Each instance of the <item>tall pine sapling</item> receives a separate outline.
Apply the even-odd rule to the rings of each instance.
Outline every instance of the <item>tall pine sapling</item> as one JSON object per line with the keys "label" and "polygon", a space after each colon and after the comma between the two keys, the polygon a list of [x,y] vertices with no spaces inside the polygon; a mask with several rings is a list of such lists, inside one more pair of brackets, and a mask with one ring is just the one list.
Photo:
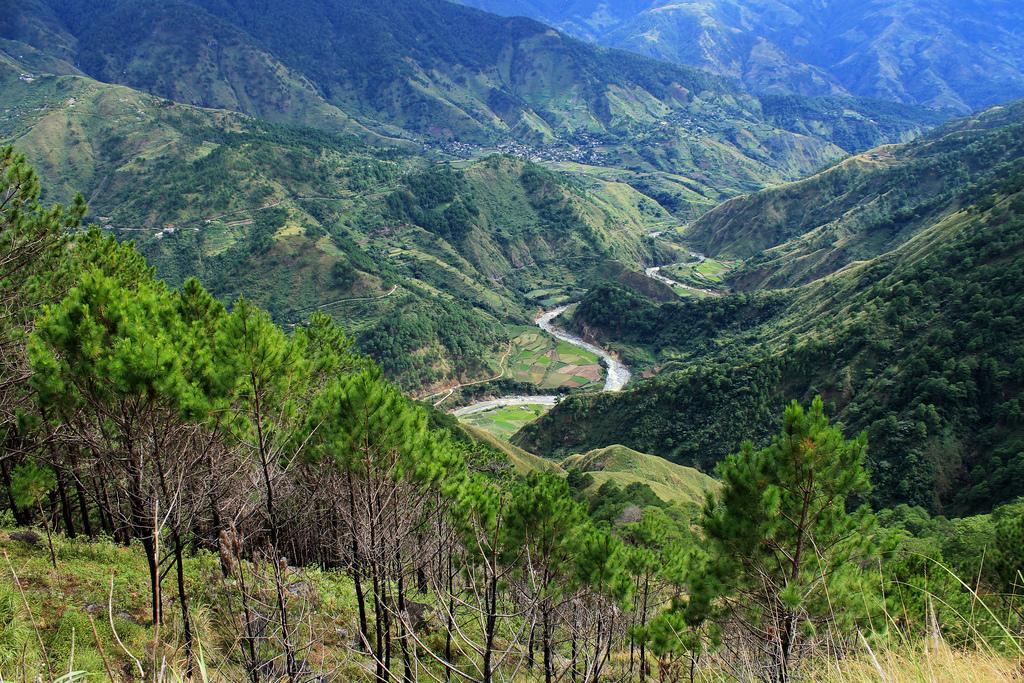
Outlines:
{"label": "tall pine sapling", "polygon": [[729,617],[742,626],[734,631],[749,634],[751,647],[763,667],[757,674],[770,681],[783,683],[792,679],[794,664],[819,632],[830,647],[840,648],[854,640],[858,628],[874,601],[874,584],[864,569],[875,554],[874,519],[865,505],[849,511],[849,504],[868,493],[869,484],[864,462],[867,449],[866,435],[847,441],[839,427],[830,425],[818,396],[807,411],[794,401],[785,411],[783,430],[766,449],[755,450],[749,442],[718,467],[723,483],[721,492],[708,498],[701,523],[711,555],[698,595],[705,604],[717,595],[727,607]]}

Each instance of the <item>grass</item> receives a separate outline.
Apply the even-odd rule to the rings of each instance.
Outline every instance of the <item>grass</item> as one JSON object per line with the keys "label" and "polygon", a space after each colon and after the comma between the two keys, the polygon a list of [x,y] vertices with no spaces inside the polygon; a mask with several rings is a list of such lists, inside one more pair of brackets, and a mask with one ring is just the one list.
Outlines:
{"label": "grass", "polygon": [[[165,593],[165,623],[158,638],[147,621],[148,597],[144,554],[137,544],[123,548],[107,540],[75,540],[55,536],[58,568],[51,567],[45,539],[30,543],[10,538],[10,533],[0,530],[0,554],[6,579],[0,581],[0,680],[49,681],[56,683],[99,680],[136,681],[139,666],[147,673],[141,679],[159,683],[183,682],[184,663],[174,600]],[[826,683],[1007,683],[1021,680],[1021,661],[986,648],[954,648],[939,636],[910,640],[901,637],[895,628],[879,640],[865,641],[846,657],[802,660],[793,679]],[[354,600],[352,586],[343,575],[318,570],[289,568],[289,572],[315,591],[309,618],[316,623],[323,643],[309,652],[312,667],[329,672],[321,681],[369,680],[364,661],[350,651]],[[246,678],[243,671],[223,654],[231,647],[231,636],[218,627],[217,598],[232,588],[220,579],[217,557],[203,550],[187,561],[186,576],[194,607],[199,653],[196,681],[203,683],[236,683]],[[608,466],[656,473],[659,469],[650,457],[615,446],[580,457],[597,459]],[[472,437],[504,450],[521,473],[537,470],[563,472],[557,465],[503,443],[486,433],[469,427]],[[734,681],[716,654],[709,654],[694,671],[696,680],[704,683]],[[613,654],[613,669],[625,665],[624,652]],[[525,683],[533,678],[521,676],[513,680]],[[40,655],[45,651],[49,656],[48,667]]]}
{"label": "grass", "polygon": [[488,432],[504,441],[509,441],[512,435],[525,425],[534,421],[548,411],[551,407],[540,405],[526,405],[522,406],[509,406],[467,416],[462,418],[463,422]]}
{"label": "grass", "polygon": [[566,458],[561,464],[565,470],[578,470],[589,473],[595,481],[588,491],[595,492],[605,482],[611,481],[622,487],[635,483],[647,484],[657,496],[666,502],[676,504],[701,503],[707,491],[717,489],[719,485],[717,481],[695,469],[671,463],[663,458],[638,452],[623,446],[617,445]]}
{"label": "grass", "polygon": [[[0,548],[6,556],[0,567],[4,575],[0,587],[0,676],[18,667],[43,670],[46,666],[40,649],[45,648],[54,670],[84,671],[96,674],[104,672],[104,656],[116,667],[131,666],[131,661],[113,638],[115,629],[128,650],[144,653],[154,634],[147,622],[148,576],[140,547],[122,548],[108,542],[93,543],[56,538],[57,568],[50,566],[44,538],[36,544],[13,540],[0,531]],[[70,644],[74,638],[76,642],[73,657]]]}
{"label": "grass", "polygon": [[[937,640],[887,644],[857,653],[844,659],[807,661],[794,676],[794,680],[825,683],[1015,683],[1021,680],[1022,673],[1021,664],[1009,658],[979,650],[952,648],[941,638]],[[737,679],[712,662],[696,668],[694,680],[700,683],[731,683]]]}
{"label": "grass", "polygon": [[813,680],[825,683],[1000,683],[1021,680],[1022,672],[1021,665],[1007,658],[977,650],[955,650],[942,640],[932,643],[921,642],[911,645],[887,648],[826,665],[816,665]]}
{"label": "grass", "polygon": [[703,299],[712,296],[703,291],[677,285],[672,288],[680,297],[687,298]]}
{"label": "grass", "polygon": [[723,275],[729,271],[732,266],[724,262],[708,258],[700,262],[695,269],[700,275],[714,282],[721,282]]}
{"label": "grass", "polygon": [[514,445],[501,440],[489,432],[464,422],[463,427],[470,436],[478,441],[491,446],[506,454],[516,471],[524,475],[534,471],[541,472],[549,472],[557,474],[564,474],[564,470],[555,462],[530,453]]}
{"label": "grass", "polygon": [[[116,681],[136,679],[119,674],[143,667],[153,681],[177,681],[179,676],[153,676],[165,665],[169,671],[182,670],[185,660],[181,637],[181,623],[172,577],[164,580],[164,621],[158,635],[150,620],[148,573],[143,550],[137,542],[125,548],[105,539],[92,540],[54,535],[57,567],[51,566],[45,536],[31,543],[11,537],[12,530],[0,532],[0,681],[21,680],[20,673],[33,674],[24,680],[111,680],[111,671]],[[203,658],[213,674],[201,680],[232,682],[246,679],[244,673],[227,653],[233,651],[232,636],[217,629],[230,587],[222,577],[217,556],[206,550],[186,559],[186,585],[193,611],[193,626],[203,650]],[[352,629],[354,596],[351,584],[344,574],[308,569],[290,569],[294,582],[314,587],[312,602],[318,606],[312,622],[317,633],[329,634],[313,654],[314,666],[329,670],[349,659],[345,641],[335,634]],[[67,677],[67,673],[81,672],[80,676]]]}

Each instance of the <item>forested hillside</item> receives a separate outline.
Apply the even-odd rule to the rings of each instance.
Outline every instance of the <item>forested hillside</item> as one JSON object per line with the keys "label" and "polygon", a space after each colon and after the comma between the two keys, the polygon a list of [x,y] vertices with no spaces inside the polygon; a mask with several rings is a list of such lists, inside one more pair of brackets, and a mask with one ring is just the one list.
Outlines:
{"label": "forested hillside", "polygon": [[[625,448],[612,448],[567,461],[567,476],[516,461],[432,410],[405,397],[328,317],[316,313],[289,335],[244,297],[222,306],[193,278],[175,290],[161,282],[134,247],[80,226],[86,207],[79,198],[66,208],[39,204],[40,181],[22,157],[8,147],[0,152],[0,293],[5,303],[0,391],[0,545],[11,580],[0,583],[0,665],[10,676],[65,682],[105,676],[110,681],[411,681],[455,676],[468,680],[681,680],[684,670],[716,678],[729,671],[777,680],[853,675],[880,651],[893,675],[912,652],[904,643],[927,638],[935,651],[922,667],[942,662],[960,681],[1009,680],[1020,650],[1017,594],[1024,512],[1019,504],[999,508],[993,515],[952,522],[906,506],[875,516],[862,504],[869,489],[866,434],[848,440],[825,414],[822,399],[786,407],[780,433],[761,451],[748,444],[719,468],[720,483]],[[685,486],[711,489],[703,507],[656,495],[655,486],[676,494]],[[971,578],[971,585],[936,570],[941,567]],[[823,667],[817,653],[839,653]],[[941,590],[941,605],[926,599]]]}
{"label": "forested hillside", "polygon": [[741,289],[787,287],[802,284],[839,270],[851,262],[868,260],[894,249],[920,231],[974,204],[1020,172],[1024,157],[1024,104],[1017,102],[987,110],[980,115],[948,124],[910,145],[882,147],[850,158],[806,180],[725,202],[687,227],[686,238],[693,246],[709,254],[746,259],[742,267],[730,275],[731,284]]}
{"label": "forested hillside", "polygon": [[[17,144],[46,178],[48,197],[66,202],[79,190],[90,200],[90,221],[136,244],[172,286],[195,274],[224,302],[244,293],[284,324],[294,324],[311,311],[323,309],[344,325],[405,389],[424,392],[498,376],[509,340],[504,326],[529,322],[536,308],[577,295],[601,276],[672,257],[642,236],[672,226],[673,217],[695,217],[727,196],[805,174],[853,150],[914,136],[942,118],[933,112],[870,102],[810,100],[761,101],[708,74],[587,46],[530,21],[507,20],[445,3],[317,3],[260,9],[251,3],[123,1],[109,4],[36,0],[18,5],[0,24],[0,96],[8,106],[0,117],[0,139]],[[544,161],[569,175],[555,175],[520,161],[486,159],[497,151]],[[445,170],[430,167],[453,156],[470,158]]]}
{"label": "forested hillside", "polygon": [[460,167],[438,166],[400,149],[367,145],[354,137],[268,123],[230,112],[194,108],[78,76],[44,76],[29,84],[21,80],[13,64],[0,64],[0,91],[19,105],[0,121],[0,136],[13,140],[40,167],[50,198],[67,201],[80,188],[90,200],[89,221],[135,244],[153,261],[159,275],[174,286],[195,274],[224,302],[243,294],[269,310],[278,323],[294,324],[318,308],[339,319],[406,389],[418,389],[437,383],[492,376],[508,341],[503,324],[529,322],[538,302],[529,293],[564,295],[584,286],[591,274],[623,262],[638,269],[653,249],[641,237],[671,220],[667,211],[626,184],[596,179],[578,183],[522,161],[496,157]]}
{"label": "forested hillside", "polygon": [[[879,152],[885,159],[875,165],[862,157],[805,182],[725,205],[702,226],[728,225],[715,235],[736,235],[735,246],[759,240],[809,248],[793,267],[817,258],[837,271],[796,288],[658,304],[618,285],[595,288],[579,303],[575,325],[619,346],[636,363],[658,365],[660,375],[621,394],[568,399],[517,438],[517,444],[543,452],[580,451],[615,443],[709,468],[748,436],[762,441],[776,429],[778,408],[790,398],[822,394],[850,434],[867,429],[872,445],[868,460],[878,503],[912,502],[937,511],[960,513],[984,509],[1022,494],[1020,469],[1024,464],[1024,427],[1021,398],[1024,345],[1018,320],[1024,304],[1024,176],[1020,151],[1022,107],[1016,105],[958,124],[915,146]],[[748,207],[771,222],[761,231],[737,217]],[[763,265],[756,256],[737,272],[741,284]],[[797,232],[805,224],[810,232],[791,236],[770,226]],[[819,241],[820,224],[834,231]],[[778,221],[769,207],[783,207]]]}
{"label": "forested hillside", "polygon": [[1024,12],[1014,0],[872,0],[842,3],[784,0],[771,2],[734,0],[638,0],[610,2],[599,0],[465,0],[467,4],[510,16],[527,15],[606,46],[622,48],[668,61],[695,66],[742,81],[751,91],[814,95],[848,94],[949,108],[965,113],[1024,95],[1024,67],[1020,29],[1024,24]]}
{"label": "forested hillside", "polygon": [[756,189],[769,182],[799,177],[849,152],[913,136],[942,118],[929,110],[852,100],[828,108],[813,100],[793,99],[781,112],[710,73],[589,46],[530,20],[501,18],[438,0],[351,2],[308,0],[287,5],[198,0],[156,4],[135,0],[98,5],[90,2],[34,0],[20,4],[0,28],[8,56],[36,51],[99,80],[124,84],[179,102],[237,110],[271,120],[356,132],[367,127],[382,135],[444,143],[488,145],[512,141],[556,157],[588,160],[597,164],[683,174],[713,196]]}

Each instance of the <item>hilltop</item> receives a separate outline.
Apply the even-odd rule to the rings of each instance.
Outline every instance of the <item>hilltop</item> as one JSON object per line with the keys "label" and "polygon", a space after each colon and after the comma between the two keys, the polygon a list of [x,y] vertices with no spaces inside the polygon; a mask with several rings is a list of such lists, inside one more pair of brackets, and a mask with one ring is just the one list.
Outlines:
{"label": "hilltop", "polygon": [[569,473],[590,475],[592,482],[586,491],[593,495],[608,481],[623,489],[632,484],[646,485],[665,503],[681,505],[690,504],[702,504],[708,492],[716,491],[720,485],[715,479],[695,469],[678,465],[660,457],[644,454],[622,446],[611,446],[582,454],[570,456],[561,462],[561,467]]}

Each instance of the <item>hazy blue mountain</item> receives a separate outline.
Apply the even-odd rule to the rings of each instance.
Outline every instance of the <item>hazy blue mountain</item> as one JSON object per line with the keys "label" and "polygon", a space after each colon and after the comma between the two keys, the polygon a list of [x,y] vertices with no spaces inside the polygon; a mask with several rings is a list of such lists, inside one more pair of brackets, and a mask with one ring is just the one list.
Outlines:
{"label": "hazy blue mountain", "polygon": [[467,4],[509,15],[522,14],[541,19],[581,37],[663,59],[705,68],[741,80],[755,91],[784,91],[811,95],[848,94],[968,111],[1024,95],[1024,4],[1011,0],[856,0],[852,2],[824,0],[656,0],[625,2],[532,0],[467,0]]}

